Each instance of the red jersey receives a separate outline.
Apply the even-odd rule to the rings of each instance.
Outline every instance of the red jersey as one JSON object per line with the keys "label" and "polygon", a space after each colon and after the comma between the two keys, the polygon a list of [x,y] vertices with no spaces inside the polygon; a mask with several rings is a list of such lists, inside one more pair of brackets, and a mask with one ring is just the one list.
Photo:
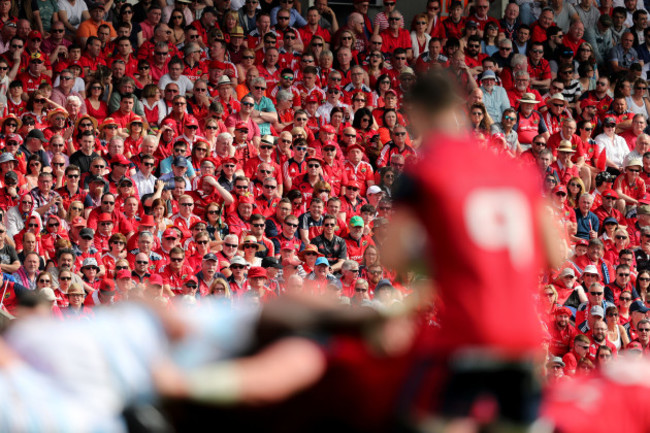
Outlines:
{"label": "red jersey", "polygon": [[560,329],[555,323],[551,326],[549,326],[549,330],[552,339],[549,348],[550,352],[555,356],[563,357],[567,353],[569,352],[573,344],[573,340],[578,334],[577,330],[570,324],[564,329]]}
{"label": "red jersey", "polygon": [[[402,198],[417,214],[427,232],[433,250],[446,252],[429,256],[429,267],[436,270],[438,293],[444,307],[437,316],[440,327],[431,331],[436,334],[432,344],[439,350],[452,352],[461,347],[497,347],[503,351],[522,354],[537,350],[541,342],[541,331],[531,296],[538,288],[537,276],[543,261],[538,252],[541,251],[537,217],[541,203],[539,195],[539,176],[529,170],[524,170],[514,161],[499,157],[471,140],[446,136],[434,135],[425,140],[423,158],[414,166],[407,168],[407,174],[415,181]],[[467,171],[473,176],[459,177],[454,174]],[[509,236],[512,230],[516,230],[517,236]],[[510,288],[517,286],[520,290],[514,291]],[[512,328],[513,319],[518,324]]]}
{"label": "red jersey", "polygon": [[613,189],[617,191],[621,190],[624,194],[637,200],[641,199],[645,196],[646,190],[646,185],[644,181],[638,176],[633,184],[628,183],[626,177],[627,175],[625,173],[618,176],[615,181],[613,185]]}

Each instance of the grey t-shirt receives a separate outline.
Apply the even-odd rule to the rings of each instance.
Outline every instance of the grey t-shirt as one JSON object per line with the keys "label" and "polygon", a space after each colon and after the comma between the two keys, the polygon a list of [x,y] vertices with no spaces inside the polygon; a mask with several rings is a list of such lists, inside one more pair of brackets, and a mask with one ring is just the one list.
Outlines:
{"label": "grey t-shirt", "polygon": [[19,260],[18,255],[14,247],[7,244],[3,246],[5,247],[0,248],[0,264],[11,264]]}

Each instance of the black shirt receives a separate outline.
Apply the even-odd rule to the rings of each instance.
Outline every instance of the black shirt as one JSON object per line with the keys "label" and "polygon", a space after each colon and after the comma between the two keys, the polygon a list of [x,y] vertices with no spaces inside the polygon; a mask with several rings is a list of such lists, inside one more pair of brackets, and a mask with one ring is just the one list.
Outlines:
{"label": "black shirt", "polygon": [[79,167],[82,175],[90,171],[90,167],[91,161],[100,156],[96,152],[92,152],[89,156],[84,154],[80,149],[71,155],[70,160],[70,164],[73,164]]}
{"label": "black shirt", "polygon": [[345,240],[338,236],[334,235],[331,241],[326,238],[324,234],[321,234],[311,240],[311,243],[317,246],[320,253],[324,255],[330,262],[330,264],[334,264],[339,261],[347,259],[347,248]]}

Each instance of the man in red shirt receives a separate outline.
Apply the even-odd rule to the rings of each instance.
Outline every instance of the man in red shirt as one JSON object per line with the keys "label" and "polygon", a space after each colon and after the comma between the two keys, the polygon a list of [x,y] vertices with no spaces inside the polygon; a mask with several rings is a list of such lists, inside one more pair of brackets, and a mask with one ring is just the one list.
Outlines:
{"label": "man in red shirt", "polygon": [[365,250],[370,246],[375,244],[371,237],[363,234],[365,225],[363,220],[359,215],[351,217],[349,227],[350,233],[343,238],[346,243],[348,258],[361,264]]}
{"label": "man in red shirt", "polygon": [[83,68],[86,75],[97,70],[98,65],[107,66],[106,59],[103,58],[101,41],[96,36],[92,36],[87,39],[86,44],[85,51],[81,58],[79,63]]}
{"label": "man in red shirt", "polygon": [[216,9],[212,5],[204,8],[200,19],[194,21],[190,24],[196,28],[199,33],[200,39],[199,37],[198,43],[202,45],[203,48],[207,47],[208,43],[208,32],[216,26],[218,27],[217,21],[218,13]]}
{"label": "man in red shirt", "polygon": [[645,182],[641,179],[640,174],[643,167],[643,160],[636,158],[632,158],[625,161],[625,172],[619,175],[614,182],[613,189],[619,194],[619,199],[616,205],[621,213],[625,213],[627,207],[632,207],[637,205],[639,200],[645,196],[646,190]]}
{"label": "man in red shirt", "polygon": [[365,196],[367,187],[375,184],[374,177],[374,172],[370,163],[363,161],[364,153],[363,147],[359,144],[353,143],[347,147],[347,153],[348,157],[344,163],[344,170],[347,176],[348,181],[355,181],[359,182],[361,196]]}
{"label": "man in red shirt", "polygon": [[624,221],[624,217],[622,213],[614,206],[616,200],[620,199],[618,195],[613,189],[608,189],[603,191],[601,195],[603,200],[601,205],[593,211],[599,219],[600,224],[602,225],[605,219],[611,217],[615,219],[619,222]]}
{"label": "man in red shirt", "polygon": [[482,37],[484,33],[486,24],[489,22],[496,24],[498,30],[500,28],[498,20],[492,17],[488,17],[488,12],[490,5],[489,0],[478,0],[475,4],[475,13],[467,19],[469,21],[474,22],[477,24],[479,32],[477,36]]}
{"label": "man in red shirt", "polygon": [[413,56],[412,45],[410,34],[407,30],[400,27],[403,18],[400,12],[395,10],[389,14],[389,27],[380,33],[383,41],[382,48],[382,53],[392,53],[397,48],[402,48],[406,50],[410,59]]}
{"label": "man in red shirt", "polygon": [[134,112],[133,109],[135,101],[135,96],[132,94],[123,94],[121,97],[119,109],[111,114],[111,116],[117,125],[125,130],[128,124],[133,120],[138,117]]}
{"label": "man in red shirt", "polygon": [[608,327],[604,320],[600,320],[595,322],[593,326],[592,337],[591,335],[592,340],[587,357],[595,363],[597,353],[599,346],[606,346],[612,349],[612,354],[616,357],[617,350],[614,344],[608,340],[607,335]]}
{"label": "man in red shirt", "polygon": [[[632,128],[627,130],[620,134],[621,137],[624,138],[630,149],[630,151],[634,151],[635,149],[638,137],[644,132],[647,126],[647,122],[643,114],[635,114],[632,120]],[[634,156],[638,157],[642,157],[647,150],[650,143],[650,137],[646,136],[643,149],[637,150]]]}
{"label": "man in red shirt", "polygon": [[563,357],[570,350],[570,346],[578,332],[570,322],[572,314],[571,310],[565,306],[556,310],[553,324],[549,330],[552,339],[549,349],[551,353],[555,356]]}
{"label": "man in red shirt", "polygon": [[554,24],[554,14],[552,8],[545,8],[541,13],[538,20],[534,22],[531,26],[531,42],[545,42],[547,39],[546,31]]}
{"label": "man in red shirt", "polygon": [[482,70],[482,60],[489,56],[485,54],[481,53],[481,40],[479,36],[473,35],[468,38],[468,42],[465,51],[465,62],[472,71],[472,76],[477,76]]}
{"label": "man in red shirt", "polygon": [[183,283],[186,279],[194,274],[192,268],[185,263],[185,251],[179,247],[173,247],[170,252],[170,262],[162,267],[159,272],[163,279],[163,291],[169,296],[181,295]]}
{"label": "man in red shirt", "polygon": [[30,59],[28,66],[26,71],[18,75],[17,79],[22,82],[24,92],[23,97],[28,96],[32,93],[38,90],[39,86],[44,83],[51,84],[51,78],[44,73],[44,55],[36,51]]}
{"label": "man in red shirt", "polygon": [[318,25],[322,16],[321,15],[317,7],[313,6],[307,9],[307,25],[299,29],[298,31],[304,47],[308,47],[311,41],[314,36],[319,36],[324,39],[325,43],[329,44],[331,40],[330,32]]}
{"label": "man in red shirt", "polygon": [[575,152],[572,148],[571,143],[566,140],[562,140],[557,150],[558,157],[555,162],[551,164],[551,168],[554,169],[557,173],[561,184],[566,186],[571,178],[579,176],[579,168],[570,160]]}
{"label": "man in red shirt", "polygon": [[565,35],[563,39],[563,45],[569,49],[575,54],[577,53],[579,48],[585,41],[582,37],[584,36],[585,31],[584,24],[579,20],[575,20],[570,26],[569,31]]}
{"label": "man in red shirt", "polygon": [[569,118],[564,120],[560,126],[560,129],[549,137],[547,144],[547,148],[551,150],[554,156],[558,156],[558,149],[562,141],[567,141],[571,144],[571,148],[574,152],[572,159],[575,164],[582,165],[584,162],[584,152],[583,143],[579,136],[575,134],[577,127],[576,122],[572,119]]}

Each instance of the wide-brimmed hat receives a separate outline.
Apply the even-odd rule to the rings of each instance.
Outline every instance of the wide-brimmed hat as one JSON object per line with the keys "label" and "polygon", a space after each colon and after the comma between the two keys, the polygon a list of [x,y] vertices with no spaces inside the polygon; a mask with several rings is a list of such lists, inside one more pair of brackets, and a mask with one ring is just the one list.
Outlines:
{"label": "wide-brimmed hat", "polygon": [[524,93],[521,99],[517,100],[517,102],[522,103],[527,103],[536,104],[540,102],[541,101],[538,101],[533,93]]}

